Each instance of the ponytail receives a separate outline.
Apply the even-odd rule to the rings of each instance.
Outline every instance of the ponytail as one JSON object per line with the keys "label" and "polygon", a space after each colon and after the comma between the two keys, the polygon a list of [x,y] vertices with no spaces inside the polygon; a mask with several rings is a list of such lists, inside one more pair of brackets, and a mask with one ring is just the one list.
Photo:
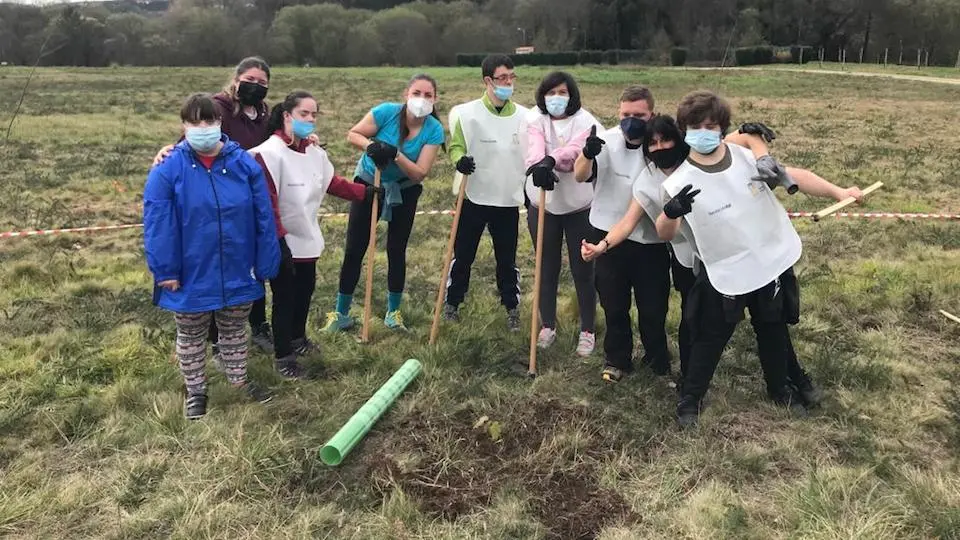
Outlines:
{"label": "ponytail", "polygon": [[283,130],[285,121],[284,123],[283,113],[291,113],[296,106],[304,99],[314,99],[311,93],[302,90],[298,90],[292,92],[286,96],[284,100],[273,107],[267,125],[267,131],[271,134],[279,130]]}

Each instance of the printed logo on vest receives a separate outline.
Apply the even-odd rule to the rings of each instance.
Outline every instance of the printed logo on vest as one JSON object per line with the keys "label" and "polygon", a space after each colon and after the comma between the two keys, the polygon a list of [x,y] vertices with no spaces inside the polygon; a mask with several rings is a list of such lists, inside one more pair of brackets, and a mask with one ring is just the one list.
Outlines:
{"label": "printed logo on vest", "polygon": [[492,144],[496,144],[498,141],[494,139],[480,139],[479,142],[484,143]]}
{"label": "printed logo on vest", "polygon": [[732,203],[728,203],[716,209],[708,212],[708,216],[712,216],[720,212],[731,208],[732,207]]}

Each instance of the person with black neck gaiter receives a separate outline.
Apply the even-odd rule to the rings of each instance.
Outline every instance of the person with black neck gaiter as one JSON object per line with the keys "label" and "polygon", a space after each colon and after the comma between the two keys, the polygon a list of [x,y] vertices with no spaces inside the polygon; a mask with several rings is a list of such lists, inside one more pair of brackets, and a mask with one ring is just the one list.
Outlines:
{"label": "person with black neck gaiter", "polygon": [[[670,258],[666,243],[658,237],[653,221],[643,216],[622,243],[615,247],[604,240],[598,241],[605,255],[596,259],[596,287],[606,320],[604,343],[605,362],[602,377],[606,382],[618,382],[623,375],[632,371],[634,345],[630,312],[632,297],[639,314],[638,328],[644,352],[641,363],[658,375],[670,375],[671,369],[665,327],[670,291]],[[641,148],[647,123],[653,116],[654,100],[650,91],[642,86],[630,86],[622,94],[619,107],[620,124],[598,135],[595,131],[587,138],[581,154],[575,165],[575,177],[578,182],[594,182],[594,198],[588,219],[594,228],[595,238],[583,239],[582,245],[607,237],[609,232],[627,213],[632,199],[633,183],[648,163]],[[585,261],[595,258],[591,253],[581,253]]]}

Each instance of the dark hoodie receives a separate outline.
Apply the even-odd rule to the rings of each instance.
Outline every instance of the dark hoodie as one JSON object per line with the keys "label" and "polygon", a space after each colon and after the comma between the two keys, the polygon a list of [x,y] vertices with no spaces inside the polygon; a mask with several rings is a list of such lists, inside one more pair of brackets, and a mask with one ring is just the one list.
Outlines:
{"label": "dark hoodie", "polygon": [[235,115],[234,111],[235,103],[230,97],[223,93],[218,93],[212,98],[221,110],[222,120],[222,132],[228,136],[231,140],[236,142],[245,150],[251,149],[263,143],[269,138],[270,134],[267,130],[267,126],[269,118],[269,109],[265,103],[259,104],[257,118],[252,120],[247,115],[241,108]]}

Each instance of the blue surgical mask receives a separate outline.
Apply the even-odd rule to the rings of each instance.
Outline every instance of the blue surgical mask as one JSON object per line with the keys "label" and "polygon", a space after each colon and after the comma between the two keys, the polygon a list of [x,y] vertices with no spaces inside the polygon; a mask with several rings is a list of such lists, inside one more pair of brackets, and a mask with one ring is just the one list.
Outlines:
{"label": "blue surgical mask", "polygon": [[316,123],[297,119],[292,119],[292,131],[294,136],[300,139],[304,139],[310,136],[315,131],[315,124]]}
{"label": "blue surgical mask", "polygon": [[506,101],[510,99],[514,91],[513,86],[493,86],[493,92],[496,98],[502,101]]}
{"label": "blue surgical mask", "polygon": [[185,138],[189,145],[196,151],[202,153],[208,153],[214,149],[221,139],[221,129],[220,125],[206,126],[207,127],[193,126],[185,127]]}
{"label": "blue surgical mask", "polygon": [[558,117],[562,116],[565,114],[569,101],[569,97],[560,95],[553,95],[545,97],[545,103],[547,111],[551,116]]}
{"label": "blue surgical mask", "polygon": [[620,122],[620,127],[626,139],[636,141],[640,141],[643,139],[646,129],[646,121],[636,117],[625,117]]}
{"label": "blue surgical mask", "polygon": [[710,154],[718,148],[721,142],[721,134],[717,131],[705,129],[688,129],[684,140],[693,150],[701,154]]}

